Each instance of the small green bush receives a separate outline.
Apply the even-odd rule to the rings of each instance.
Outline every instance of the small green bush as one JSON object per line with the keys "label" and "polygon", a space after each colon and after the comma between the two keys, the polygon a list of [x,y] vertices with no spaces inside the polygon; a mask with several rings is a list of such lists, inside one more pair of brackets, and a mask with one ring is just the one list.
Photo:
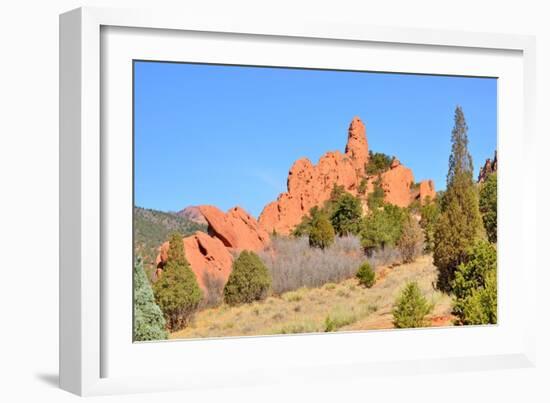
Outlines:
{"label": "small green bush", "polygon": [[422,293],[416,282],[410,282],[404,288],[396,300],[393,310],[394,326],[398,328],[414,328],[428,326],[424,316],[429,314],[433,308],[422,294]]}
{"label": "small green bush", "polygon": [[378,209],[383,206],[384,206],[385,202],[385,193],[382,184],[381,177],[378,177],[376,181],[372,184],[374,185],[373,191],[368,194],[367,199],[367,204],[370,210],[374,210]]}
{"label": "small green bush", "polygon": [[374,285],[375,281],[375,273],[371,266],[368,262],[364,262],[360,267],[356,275],[358,279],[360,284],[368,288],[370,288]]}
{"label": "small green bush", "polygon": [[255,253],[248,251],[242,251],[233,264],[233,268],[224,289],[224,300],[227,304],[232,305],[243,303],[248,303],[266,298],[271,285],[271,277],[267,268],[261,260]]}
{"label": "small green bush", "polygon": [[316,247],[322,249],[329,247],[334,241],[335,237],[335,232],[333,227],[331,223],[325,214],[318,214],[317,216],[313,217],[311,227],[309,234],[309,243],[311,247]]}
{"label": "small green bush", "polygon": [[362,178],[358,187],[358,193],[361,194],[365,194],[367,188],[368,182],[366,179],[367,178]]}
{"label": "small green bush", "polygon": [[474,290],[471,295],[464,300],[463,309],[463,324],[468,325],[497,324],[497,291],[496,272],[492,271],[487,276],[485,280],[485,287]]}
{"label": "small green bush", "polygon": [[382,173],[390,169],[392,159],[393,158],[383,153],[381,153],[369,151],[369,158],[368,162],[365,167],[365,171],[367,175],[374,175]]}
{"label": "small green bush", "polygon": [[452,291],[454,295],[453,313],[458,317],[459,323],[468,325],[475,324],[495,324],[497,319],[497,297],[496,274],[497,256],[496,249],[493,245],[486,241],[479,240],[469,249],[464,263],[460,264],[455,274],[455,278],[452,283]]}

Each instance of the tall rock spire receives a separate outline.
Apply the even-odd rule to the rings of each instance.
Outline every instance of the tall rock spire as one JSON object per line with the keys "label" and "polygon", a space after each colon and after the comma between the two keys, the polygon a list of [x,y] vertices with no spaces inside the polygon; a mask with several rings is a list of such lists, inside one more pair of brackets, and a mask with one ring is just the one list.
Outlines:
{"label": "tall rock spire", "polygon": [[367,139],[365,126],[359,117],[355,116],[351,122],[348,131],[348,138],[345,150],[345,154],[350,158],[355,169],[359,176],[363,176],[366,162],[367,163],[369,155],[368,143]]}

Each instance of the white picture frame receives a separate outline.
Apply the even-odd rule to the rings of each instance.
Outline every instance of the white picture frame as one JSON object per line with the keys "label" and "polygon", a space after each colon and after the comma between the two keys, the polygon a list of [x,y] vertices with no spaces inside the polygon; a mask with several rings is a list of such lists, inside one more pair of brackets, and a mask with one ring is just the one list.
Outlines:
{"label": "white picture frame", "polygon": [[[515,177],[513,168],[534,156],[535,40],[528,36],[344,25],[317,21],[281,21],[236,19],[218,20],[146,10],[127,10],[96,8],[81,8],[61,15],[60,20],[60,386],[78,395],[88,395],[259,384],[273,382],[302,382],[306,379],[332,380],[376,374],[404,374],[533,366],[535,361],[534,318],[521,317],[501,303],[503,298],[521,296],[522,312],[535,312],[535,285],[521,279],[537,275],[536,244],[527,235],[536,233],[535,197],[527,199],[526,192],[510,193],[511,184],[519,182],[522,189],[536,189],[536,174]],[[119,66],[140,55],[169,58],[175,44],[186,33],[192,33],[195,39],[215,34],[215,40],[229,43],[232,38],[251,38],[256,45],[265,41],[284,48],[288,42],[299,41],[301,49],[308,49],[310,56],[293,56],[299,63],[338,68],[350,67],[350,60],[327,66],[328,61],[316,60],[311,45],[324,46],[334,52],[363,52],[361,46],[395,49],[394,54],[387,57],[388,64],[369,65],[372,70],[421,72],[423,62],[436,60],[433,51],[449,56],[439,58],[434,73],[463,75],[477,71],[477,75],[491,75],[491,71],[503,71],[504,83],[500,89],[509,97],[499,100],[499,300],[499,319],[496,327],[473,327],[452,335],[453,329],[415,330],[343,334],[286,336],[152,343],[133,345],[126,332],[131,310],[119,330],[115,324],[128,307],[109,298],[113,284],[123,284],[129,278],[112,276],[113,271],[106,271],[113,253],[106,238],[125,239],[109,222],[120,219],[112,200],[125,200],[126,194],[117,195],[117,177],[124,182],[127,171],[110,172],[112,155],[122,155],[128,146],[127,137],[110,135],[115,127],[125,133],[128,127],[128,82]],[[391,357],[383,348],[369,357],[355,356],[344,362],[330,353],[339,346],[351,352],[367,338],[396,346]],[[254,52],[245,57],[247,41],[239,39],[244,49],[231,48],[241,55],[241,64],[272,64],[277,52]],[[443,332],[464,343],[463,349],[426,351],[420,347],[441,343]],[[156,376],[141,370],[132,360],[134,356],[141,360],[154,360],[167,371]],[[222,355],[235,364],[231,367],[216,364],[213,371],[199,364],[202,358],[213,364]],[[181,369],[168,364],[168,356],[185,353],[186,360]],[[425,52],[425,59],[403,60],[399,52]],[[193,61],[213,61],[204,53],[195,53]],[[316,357],[312,349],[321,347],[329,352],[323,357]],[[405,339],[418,350],[413,354],[403,349]],[[515,214],[501,214],[518,203],[522,206]],[[467,54],[464,63],[457,63],[458,51]],[[217,45],[207,41],[200,46],[205,51]],[[505,269],[513,263],[521,269],[516,272]],[[261,365],[257,357],[271,357]],[[143,36],[131,46],[132,36]],[[110,32],[115,35],[108,41],[104,35]],[[288,357],[280,357],[283,351],[291,352]],[[467,61],[478,58],[478,66]],[[504,233],[502,228],[519,228]],[[520,242],[515,249],[505,246]],[[473,340],[484,340],[475,347]],[[501,209],[500,200],[507,200]]]}

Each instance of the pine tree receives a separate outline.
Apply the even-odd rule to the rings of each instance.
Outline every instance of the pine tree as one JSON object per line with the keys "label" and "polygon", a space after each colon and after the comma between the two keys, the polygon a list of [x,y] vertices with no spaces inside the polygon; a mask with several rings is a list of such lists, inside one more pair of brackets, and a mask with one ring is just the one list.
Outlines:
{"label": "pine tree", "polygon": [[433,252],[434,248],[434,236],[435,230],[440,213],[439,201],[435,200],[436,201],[430,201],[422,206],[420,212],[421,216],[420,225],[424,232],[424,251],[428,253]]}
{"label": "pine tree", "polygon": [[176,233],[170,237],[167,263],[159,280],[154,283],[154,289],[156,301],[162,310],[167,321],[168,327],[171,331],[176,331],[186,326],[194,313],[197,309],[203,296],[196,279],[185,257],[182,236]]}
{"label": "pine tree", "polygon": [[497,243],[497,174],[495,173],[489,175],[481,186],[480,195],[480,210],[482,217],[488,240],[493,243]]}
{"label": "pine tree", "polygon": [[155,303],[153,291],[144,271],[142,259],[138,256],[134,268],[133,284],[134,288],[134,341],[145,341],[166,339],[168,335],[165,329],[165,320],[162,312],[158,305]]}
{"label": "pine tree", "polygon": [[340,236],[351,234],[356,234],[359,232],[361,223],[362,209],[360,200],[352,195],[346,192],[339,197],[335,202],[332,211],[331,218],[331,222],[336,233]]}
{"label": "pine tree", "polygon": [[452,134],[452,149],[449,161],[449,169],[447,177],[447,189],[441,201],[442,212],[437,223],[434,235],[434,263],[439,269],[438,284],[439,289],[450,291],[450,285],[454,277],[454,273],[459,264],[465,260],[468,249],[480,235],[482,231],[482,224],[479,209],[478,194],[472,179],[473,169],[472,159],[468,151],[467,127],[462,109],[458,106],[455,112],[455,124]]}
{"label": "pine tree", "polygon": [[224,288],[224,301],[230,305],[235,305],[243,303],[249,303],[258,300],[264,299],[267,295],[271,286],[272,281],[271,276],[269,271],[261,259],[253,252],[245,250],[241,252],[233,264],[232,271]]}
{"label": "pine tree", "polygon": [[417,283],[415,282],[408,282],[405,286],[397,298],[392,311],[393,317],[393,323],[396,328],[415,328],[428,326],[428,323],[425,318],[433,309],[433,305],[431,305],[423,295]]}
{"label": "pine tree", "polygon": [[316,247],[322,249],[329,247],[334,241],[335,235],[334,229],[330,221],[324,213],[320,213],[312,218],[311,227],[309,234],[309,243],[311,247]]}

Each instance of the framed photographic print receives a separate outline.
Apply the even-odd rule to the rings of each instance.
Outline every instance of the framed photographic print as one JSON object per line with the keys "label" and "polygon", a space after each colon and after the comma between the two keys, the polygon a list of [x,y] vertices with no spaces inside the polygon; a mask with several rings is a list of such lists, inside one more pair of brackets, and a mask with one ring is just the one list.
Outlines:
{"label": "framed photographic print", "polygon": [[79,395],[259,384],[276,380],[290,383],[296,374],[313,379],[345,378],[349,374],[411,373],[528,366],[534,361],[533,326],[527,314],[534,303],[534,285],[525,280],[537,269],[529,236],[535,225],[534,201],[516,188],[532,189],[534,178],[520,175],[524,160],[533,152],[534,39],[524,36],[348,26],[315,22],[219,21],[151,12],[86,8],[61,15],[60,100],[61,263],[60,268],[60,380],[62,387]]}

